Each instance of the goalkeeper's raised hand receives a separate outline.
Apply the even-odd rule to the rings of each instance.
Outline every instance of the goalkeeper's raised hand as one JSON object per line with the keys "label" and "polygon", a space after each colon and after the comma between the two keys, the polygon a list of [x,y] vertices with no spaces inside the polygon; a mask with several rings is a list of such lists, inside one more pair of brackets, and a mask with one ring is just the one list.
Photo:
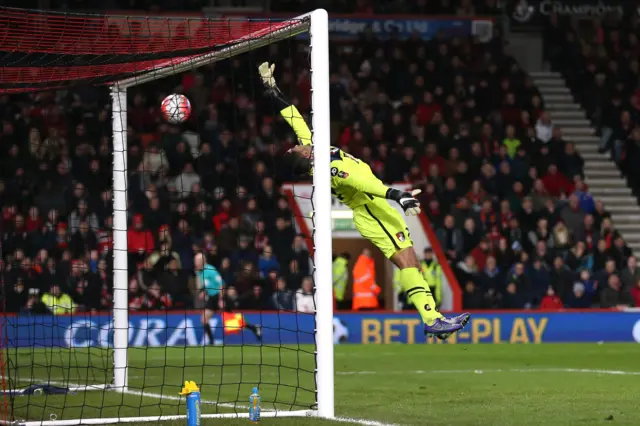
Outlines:
{"label": "goalkeeper's raised hand", "polygon": [[272,89],[276,87],[276,81],[273,75],[275,68],[275,64],[270,64],[267,62],[263,62],[258,68],[259,73],[263,83],[267,89]]}
{"label": "goalkeeper's raised hand", "polygon": [[401,191],[396,189],[390,188],[387,193],[386,198],[396,201],[404,209],[405,215],[410,216],[414,216],[418,215],[421,211],[420,203],[415,197],[421,193],[421,190],[417,189],[413,190],[410,192]]}

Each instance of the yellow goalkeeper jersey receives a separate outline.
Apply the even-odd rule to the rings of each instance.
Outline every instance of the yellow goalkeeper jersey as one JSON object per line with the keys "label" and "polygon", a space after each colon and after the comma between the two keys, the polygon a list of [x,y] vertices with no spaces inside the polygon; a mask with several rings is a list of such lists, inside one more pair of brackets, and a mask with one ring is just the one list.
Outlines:
{"label": "yellow goalkeeper jersey", "polygon": [[[331,147],[331,186],[333,195],[345,205],[353,209],[369,202],[375,197],[385,198],[389,188],[380,181],[372,172],[369,165],[336,147]],[[294,131],[300,143],[304,145],[312,144],[311,131],[303,118],[295,106],[290,105],[279,112]]]}

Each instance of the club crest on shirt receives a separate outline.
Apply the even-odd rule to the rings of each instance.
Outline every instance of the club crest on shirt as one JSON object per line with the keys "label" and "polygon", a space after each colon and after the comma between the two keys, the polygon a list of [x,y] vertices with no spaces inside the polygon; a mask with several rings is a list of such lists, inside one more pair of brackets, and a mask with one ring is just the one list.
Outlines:
{"label": "club crest on shirt", "polygon": [[337,167],[332,167],[331,170],[331,175],[335,177],[336,176],[340,178],[346,179],[349,175],[348,173],[343,171],[339,171]]}
{"label": "club crest on shirt", "polygon": [[397,239],[401,242],[404,242],[405,240],[405,236],[403,232],[398,232],[396,235]]}

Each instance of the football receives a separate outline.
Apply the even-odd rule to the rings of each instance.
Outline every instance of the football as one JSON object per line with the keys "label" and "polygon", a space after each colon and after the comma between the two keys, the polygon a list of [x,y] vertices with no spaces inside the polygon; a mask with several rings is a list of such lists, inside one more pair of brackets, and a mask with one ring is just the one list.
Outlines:
{"label": "football", "polygon": [[161,108],[164,117],[169,123],[176,124],[181,123],[188,119],[191,112],[191,106],[190,102],[186,96],[179,94],[171,94],[162,101]]}

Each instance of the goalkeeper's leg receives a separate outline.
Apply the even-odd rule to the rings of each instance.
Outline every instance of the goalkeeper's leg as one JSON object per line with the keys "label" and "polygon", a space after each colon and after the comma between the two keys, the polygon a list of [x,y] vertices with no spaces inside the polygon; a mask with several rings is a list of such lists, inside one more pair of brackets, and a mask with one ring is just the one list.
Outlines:
{"label": "goalkeeper's leg", "polygon": [[425,333],[436,335],[446,338],[450,334],[462,328],[470,320],[468,315],[456,317],[456,321],[447,320],[443,315],[438,312],[432,293],[420,270],[420,266],[407,227],[401,215],[384,200],[376,199],[374,201],[354,210],[354,223],[361,235],[369,240],[381,250],[400,270],[399,280],[408,300],[416,307],[425,325]]}

